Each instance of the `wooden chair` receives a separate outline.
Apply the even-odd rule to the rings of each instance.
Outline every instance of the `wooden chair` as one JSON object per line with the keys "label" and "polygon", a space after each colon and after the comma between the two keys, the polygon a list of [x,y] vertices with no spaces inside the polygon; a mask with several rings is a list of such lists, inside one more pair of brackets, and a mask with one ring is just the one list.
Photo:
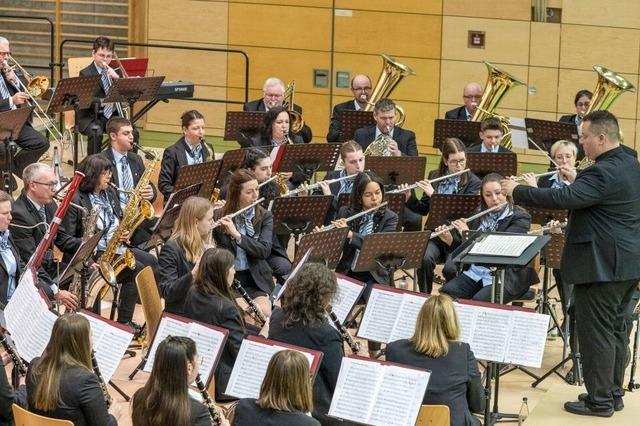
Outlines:
{"label": "wooden chair", "polygon": [[149,348],[161,319],[163,308],[161,300],[154,275],[151,267],[147,266],[136,275],[136,284],[142,305],[147,330],[145,338],[145,346]]}
{"label": "wooden chair", "polygon": [[12,404],[12,409],[15,426],[73,426],[73,422],[67,420],[55,419],[38,415],[30,412],[22,408],[16,404]]}
{"label": "wooden chair", "polygon": [[449,407],[445,405],[422,405],[415,425],[418,426],[450,426],[450,418]]}

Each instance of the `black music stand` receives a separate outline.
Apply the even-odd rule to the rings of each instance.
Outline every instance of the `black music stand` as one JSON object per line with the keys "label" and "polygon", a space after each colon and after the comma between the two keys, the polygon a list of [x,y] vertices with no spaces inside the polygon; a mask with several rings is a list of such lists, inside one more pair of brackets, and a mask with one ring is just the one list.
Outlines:
{"label": "black music stand", "polygon": [[373,112],[369,111],[342,110],[337,112],[337,119],[341,124],[341,128],[339,140],[342,142],[353,139],[356,130],[376,124],[376,122],[373,116]]}
{"label": "black music stand", "polygon": [[105,103],[119,103],[126,102],[129,106],[130,116],[133,117],[133,105],[138,101],[153,101],[156,97],[161,85],[164,80],[165,76],[156,76],[152,77],[119,78],[114,79],[109,93],[103,101]]}
{"label": "black music stand", "polygon": [[280,146],[273,165],[274,171],[281,172],[300,172],[305,176],[305,180],[309,182],[315,173],[319,171],[333,171],[338,161],[341,144],[333,143],[312,143],[308,144],[290,144]]}
{"label": "black music stand", "polygon": [[366,168],[370,170],[382,178],[386,187],[392,187],[394,188],[403,183],[411,184],[424,179],[427,160],[425,156],[402,156],[398,157],[388,156],[384,157],[380,156],[369,156],[366,160]]}
{"label": "black music stand", "polygon": [[351,194],[349,193],[340,193],[338,197],[338,203],[337,208],[338,210],[342,207],[349,205],[350,201]]}
{"label": "black music stand", "polygon": [[178,191],[199,183],[201,184],[199,195],[204,198],[210,199],[215,187],[222,165],[222,160],[214,160],[191,165],[184,165],[179,168],[178,173],[174,187],[174,191]]}
{"label": "black music stand", "polygon": [[467,163],[467,167],[475,174],[482,179],[486,175],[493,172],[501,175],[504,177],[517,175],[517,155],[512,152],[490,153],[466,152]]}
{"label": "black music stand", "polygon": [[26,107],[24,108],[18,108],[0,113],[0,141],[3,145],[3,149],[0,152],[4,157],[4,165],[2,169],[2,180],[0,188],[11,195],[14,189],[11,183],[13,179],[13,164],[17,149],[17,145],[15,142],[18,138],[21,131],[35,107]]}
{"label": "black music stand", "polygon": [[342,228],[335,228],[330,230],[307,233],[301,237],[298,249],[293,263],[294,267],[303,258],[302,254],[311,249],[312,256],[310,257],[310,261],[322,260],[329,269],[334,270],[339,262],[342,253],[343,247],[349,231],[347,226]]}
{"label": "black music stand", "polygon": [[450,223],[451,221],[470,216],[480,206],[481,202],[480,195],[454,194],[434,194],[430,198],[430,204],[429,213],[425,229],[434,230],[439,226]]}
{"label": "black music stand", "polygon": [[274,199],[269,207],[273,215],[274,231],[275,235],[288,235],[293,234],[297,245],[299,237],[302,233],[309,233],[317,226],[319,227],[323,225],[329,209],[333,200],[333,195],[321,196],[289,197],[278,197]]}
{"label": "black music stand", "polygon": [[[525,118],[525,124],[528,137],[532,139],[537,145],[549,153],[552,144],[559,140],[565,140],[573,142],[579,148],[579,138],[577,126],[573,123],[569,123],[529,118]],[[529,149],[538,149],[534,144],[529,141]]]}
{"label": "black music stand", "polygon": [[78,149],[79,127],[79,122],[77,118],[81,109],[86,109],[92,106],[94,99],[100,88],[101,75],[93,75],[91,76],[82,76],[60,80],[52,97],[49,102],[47,113],[50,114],[60,113],[70,110],[74,110],[76,119],[73,131],[73,158],[74,172],[78,167]]}
{"label": "black music stand", "polygon": [[245,132],[258,131],[262,128],[265,114],[265,112],[255,111],[227,111],[225,123],[225,132],[223,138],[225,140],[234,140],[239,141],[241,137],[246,138]]}
{"label": "black music stand", "polygon": [[222,159],[222,166],[218,178],[220,187],[222,187],[229,175],[241,166],[245,159],[247,151],[251,149],[261,149],[269,155],[271,147],[264,146],[266,147],[256,147],[235,149],[224,152]]}
{"label": "black music stand", "polygon": [[434,144],[433,146],[440,149],[446,138],[455,137],[460,139],[466,147],[469,147],[481,143],[482,141],[479,135],[481,126],[481,122],[477,122],[461,120],[436,119],[434,122]]}
{"label": "black music stand", "polygon": [[388,274],[389,286],[394,287],[394,278],[395,272],[399,269],[407,269],[420,267],[429,239],[430,231],[421,231],[419,232],[403,232],[375,233],[367,235],[364,239],[355,265],[352,271],[357,272],[369,271],[381,275],[381,272]]}
{"label": "black music stand", "polygon": [[536,207],[526,206],[526,210],[531,216],[531,223],[543,225],[547,223],[551,220],[556,220],[562,222],[567,220],[568,214],[568,210],[545,209]]}

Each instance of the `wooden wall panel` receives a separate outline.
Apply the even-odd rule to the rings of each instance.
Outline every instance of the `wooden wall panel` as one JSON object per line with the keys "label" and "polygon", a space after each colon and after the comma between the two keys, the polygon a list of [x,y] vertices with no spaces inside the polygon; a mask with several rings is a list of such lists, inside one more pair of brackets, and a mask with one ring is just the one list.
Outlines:
{"label": "wooden wall panel", "polygon": [[495,18],[509,20],[522,20],[529,21],[531,17],[531,3],[527,1],[482,0],[443,0],[443,15],[458,16],[465,16],[481,18]]}
{"label": "wooden wall panel", "polygon": [[602,0],[562,0],[562,23],[591,25],[612,27],[631,28],[640,28],[640,3],[636,0],[617,0],[614,2],[603,3]]}
{"label": "wooden wall panel", "polygon": [[440,15],[442,11],[442,0],[407,0],[394,4],[388,0],[336,0],[336,9],[346,9],[365,10],[387,12],[397,12],[423,14],[433,14]]}
{"label": "wooden wall panel", "polygon": [[527,95],[527,110],[546,111],[552,113],[556,112],[558,84],[558,69],[554,68],[529,67],[529,71],[528,86],[536,88],[536,93]]}
{"label": "wooden wall panel", "polygon": [[560,32],[560,26],[555,24],[531,22],[530,54],[529,63],[534,66],[559,67]]}
{"label": "wooden wall panel", "polygon": [[149,41],[163,41],[193,43],[204,43],[209,44],[213,43],[226,44],[228,31],[227,22],[227,2],[219,1],[206,2],[190,0],[173,1],[163,0],[149,0],[149,23],[148,37]]}
{"label": "wooden wall panel", "polygon": [[229,0],[228,3],[248,3],[253,4],[257,3],[270,4],[281,6],[303,6],[325,8],[330,8],[332,4],[332,0],[258,0],[260,1],[252,0]]}

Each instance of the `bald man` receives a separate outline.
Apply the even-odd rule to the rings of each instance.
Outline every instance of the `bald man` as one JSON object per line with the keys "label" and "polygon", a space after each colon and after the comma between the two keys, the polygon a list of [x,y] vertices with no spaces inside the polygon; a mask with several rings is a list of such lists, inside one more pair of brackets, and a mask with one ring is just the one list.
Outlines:
{"label": "bald man", "polygon": [[476,108],[482,97],[483,91],[481,86],[478,83],[472,82],[465,85],[463,92],[463,99],[464,105],[449,111],[445,113],[445,119],[462,120],[470,121],[476,110]]}
{"label": "bald man", "polygon": [[338,112],[346,110],[354,110],[358,111],[364,109],[371,94],[372,86],[370,78],[365,75],[356,75],[351,82],[351,89],[354,99],[335,105],[333,109],[329,130],[327,136],[327,142],[340,142],[341,123],[338,119]]}

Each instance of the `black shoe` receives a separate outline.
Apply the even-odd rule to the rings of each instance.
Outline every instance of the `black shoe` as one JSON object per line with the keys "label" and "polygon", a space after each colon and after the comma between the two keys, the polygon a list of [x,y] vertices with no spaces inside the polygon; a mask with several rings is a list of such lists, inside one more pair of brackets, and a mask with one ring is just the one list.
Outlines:
{"label": "black shoe", "polygon": [[573,372],[573,369],[572,369],[568,371],[565,376],[565,380],[568,384],[573,385],[577,384],[576,383]]}
{"label": "black shoe", "polygon": [[565,403],[564,406],[565,410],[573,414],[589,416],[610,417],[614,414],[614,410],[612,409],[597,410],[591,408],[586,405],[585,401],[579,401],[575,402],[571,401]]}
{"label": "black shoe", "polygon": [[134,339],[137,339],[142,335],[143,331],[143,327],[131,320],[123,323],[122,324],[130,328],[134,331]]}
{"label": "black shoe", "polygon": [[[613,396],[614,404],[614,408],[615,412],[623,410],[624,406],[624,405],[622,397],[617,397]],[[578,396],[578,400],[584,402],[588,400],[588,393],[582,393]]]}

